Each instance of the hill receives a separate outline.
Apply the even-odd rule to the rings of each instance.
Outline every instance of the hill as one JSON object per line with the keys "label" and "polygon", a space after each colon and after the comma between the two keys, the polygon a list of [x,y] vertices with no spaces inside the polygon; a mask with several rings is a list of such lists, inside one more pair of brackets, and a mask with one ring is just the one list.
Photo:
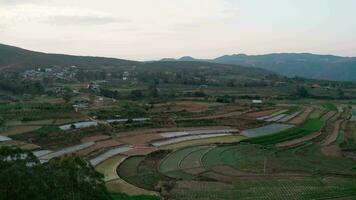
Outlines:
{"label": "hill", "polygon": [[[356,58],[352,57],[344,57],[329,55],[321,55],[306,53],[281,53],[277,54],[255,55],[238,54],[230,55],[225,55],[217,58],[203,61],[228,64],[234,64],[255,67],[266,69],[277,73],[283,75],[290,77],[298,76],[306,78],[342,81],[356,81]],[[194,60],[200,60],[199,58]]]}
{"label": "hill", "polygon": [[247,67],[230,64],[217,63],[198,61],[194,61],[195,59],[190,57],[186,57],[179,61],[174,61],[174,59],[168,59],[167,61],[143,62],[134,61],[112,58],[68,55],[60,54],[53,54],[37,52],[11,46],[0,44],[0,71],[7,71],[22,72],[28,69],[30,69],[55,66],[60,67],[76,66],[86,70],[90,69],[96,73],[104,70],[107,72],[119,72],[128,71],[135,74],[140,74],[148,77],[149,75],[162,76],[159,74],[171,74],[171,77],[178,73],[185,74],[184,78],[191,76],[192,80],[196,76],[204,76],[214,78],[222,78],[228,75],[238,76],[238,79],[261,79],[274,73],[263,69]]}
{"label": "hill", "polygon": [[111,58],[94,57],[84,56],[75,56],[60,54],[50,54],[38,52],[31,51],[16,47],[0,44],[0,70],[5,70],[16,71],[28,69],[36,67],[61,66],[69,66],[73,65],[87,67],[110,66],[135,65],[139,62],[126,60]]}

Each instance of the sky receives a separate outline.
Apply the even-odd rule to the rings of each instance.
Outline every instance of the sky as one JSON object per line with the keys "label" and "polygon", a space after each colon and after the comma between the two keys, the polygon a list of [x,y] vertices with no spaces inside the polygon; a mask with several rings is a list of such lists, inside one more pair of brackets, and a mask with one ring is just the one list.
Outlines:
{"label": "sky", "polygon": [[212,58],[224,55],[241,53],[250,54],[259,54],[289,52],[306,52],[322,54],[330,54],[346,56],[356,56],[356,0],[0,0],[0,43],[16,46],[32,50],[45,52],[112,57],[135,60],[153,60],[163,58],[190,56],[201,58]]}

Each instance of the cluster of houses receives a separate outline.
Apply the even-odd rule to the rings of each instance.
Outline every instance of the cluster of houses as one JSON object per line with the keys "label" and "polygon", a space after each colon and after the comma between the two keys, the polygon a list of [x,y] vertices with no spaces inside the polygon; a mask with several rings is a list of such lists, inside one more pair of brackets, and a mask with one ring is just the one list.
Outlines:
{"label": "cluster of houses", "polygon": [[57,79],[66,80],[71,80],[75,79],[76,73],[77,75],[78,70],[76,66],[64,67],[58,67],[55,66],[51,67],[44,67],[28,70],[26,70],[23,74],[23,78],[27,79],[28,80],[41,80],[45,78]]}

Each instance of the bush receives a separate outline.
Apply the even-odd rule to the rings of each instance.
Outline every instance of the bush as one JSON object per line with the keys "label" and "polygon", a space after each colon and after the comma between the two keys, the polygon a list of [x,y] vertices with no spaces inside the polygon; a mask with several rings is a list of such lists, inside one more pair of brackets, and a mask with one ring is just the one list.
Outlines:
{"label": "bush", "polygon": [[44,126],[37,130],[37,133],[42,137],[48,136],[49,134],[59,131],[59,128],[57,126],[53,126],[51,125],[49,126]]}

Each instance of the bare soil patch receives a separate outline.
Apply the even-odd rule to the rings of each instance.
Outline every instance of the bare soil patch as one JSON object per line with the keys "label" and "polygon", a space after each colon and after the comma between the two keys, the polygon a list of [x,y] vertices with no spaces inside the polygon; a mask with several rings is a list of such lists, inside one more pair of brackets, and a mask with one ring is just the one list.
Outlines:
{"label": "bare soil patch", "polygon": [[341,156],[342,154],[341,150],[337,144],[335,144],[333,145],[325,146],[321,148],[322,155],[323,154],[327,156]]}
{"label": "bare soil patch", "polygon": [[77,152],[78,155],[82,155],[85,156],[90,154],[96,151],[107,148],[118,146],[122,144],[121,142],[111,139],[109,140],[99,141],[97,142],[93,145],[89,147],[84,149]]}
{"label": "bare soil patch", "polygon": [[166,111],[173,112],[185,111],[190,112],[201,112],[206,111],[209,109],[209,105],[208,103],[189,101],[179,101],[175,102],[160,104],[155,104],[153,109],[151,110],[154,112],[168,112]]}
{"label": "bare soil patch", "polygon": [[104,140],[106,140],[112,137],[108,136],[109,135],[94,135],[92,136],[88,136],[81,139],[82,144],[83,143],[88,142],[94,142]]}
{"label": "bare soil patch", "polygon": [[258,117],[267,116],[272,114],[278,111],[280,109],[267,109],[269,110],[265,110],[252,112],[247,113],[246,116],[257,118]]}
{"label": "bare soil patch", "polygon": [[308,108],[304,110],[301,114],[289,121],[289,123],[294,124],[300,124],[304,122],[309,115],[313,110],[313,108]]}
{"label": "bare soil patch", "polygon": [[305,136],[304,137],[292,140],[283,142],[276,145],[277,148],[283,148],[297,146],[306,142],[314,139],[318,137],[323,133],[321,132],[315,132],[315,133]]}
{"label": "bare soil patch", "polygon": [[143,155],[147,155],[157,150],[158,149],[154,147],[142,146],[137,146],[139,147],[134,147],[134,148],[124,153],[123,154],[123,155],[132,156]]}
{"label": "bare soil patch", "polygon": [[162,138],[163,137],[159,135],[161,134],[155,133],[150,133],[148,134],[140,134],[132,136],[123,137],[119,138],[119,142],[120,141],[127,144],[135,145],[139,146],[140,145],[148,144],[150,141],[155,140]]}
{"label": "bare soil patch", "polygon": [[42,127],[40,126],[14,126],[16,127],[11,127],[7,130],[3,132],[1,132],[1,135],[8,136],[18,135],[23,134],[25,133],[34,131]]}
{"label": "bare soil patch", "polygon": [[327,146],[331,144],[336,141],[337,138],[339,134],[339,129],[340,131],[341,123],[344,121],[340,119],[341,120],[337,120],[334,124],[332,132],[330,133],[322,143],[323,146]]}

